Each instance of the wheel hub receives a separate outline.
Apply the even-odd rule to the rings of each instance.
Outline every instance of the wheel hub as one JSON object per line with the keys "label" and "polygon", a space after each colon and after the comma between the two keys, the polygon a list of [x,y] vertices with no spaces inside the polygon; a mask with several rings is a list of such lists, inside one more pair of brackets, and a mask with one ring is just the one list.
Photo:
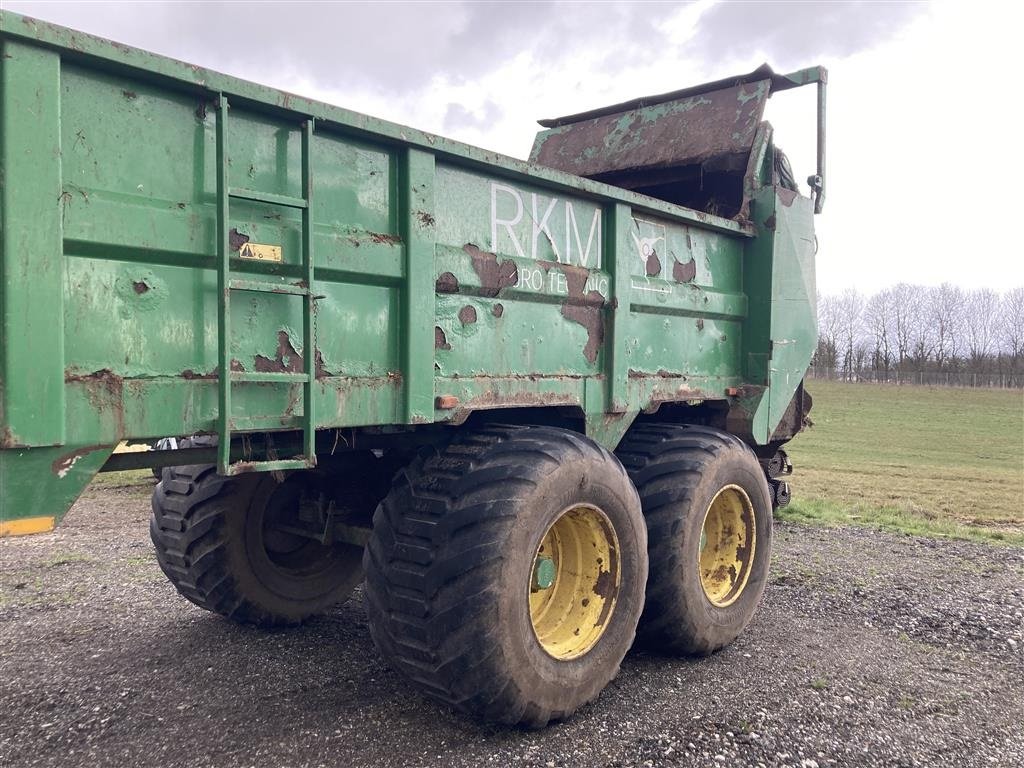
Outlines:
{"label": "wheel hub", "polygon": [[746,586],[753,562],[756,542],[756,531],[753,505],[747,493],[737,485],[728,485],[720,490],[711,502],[705,515],[699,544],[698,561],[701,585],[708,600],[717,607],[727,607],[737,600]]}
{"label": "wheel hub", "polygon": [[535,563],[531,591],[533,592],[548,589],[554,584],[556,573],[556,567],[553,559],[538,554]]}
{"label": "wheel hub", "polygon": [[576,505],[560,515],[543,536],[531,568],[529,600],[531,624],[539,643],[548,654],[559,660],[578,658],[588,652],[602,636],[610,621],[620,587],[621,575],[618,540],[608,518],[600,509],[587,505]]}

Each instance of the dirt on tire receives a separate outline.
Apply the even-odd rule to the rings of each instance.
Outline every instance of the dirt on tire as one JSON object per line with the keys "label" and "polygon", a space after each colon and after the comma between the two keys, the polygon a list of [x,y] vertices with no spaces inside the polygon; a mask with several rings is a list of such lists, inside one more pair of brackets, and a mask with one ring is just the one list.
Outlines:
{"label": "dirt on tire", "polygon": [[233,623],[187,603],[160,573],[148,537],[150,486],[89,489],[55,533],[0,542],[0,766],[445,766],[758,766],[1012,766],[1024,764],[1024,549],[904,536],[863,529],[776,524],[772,570],[762,605],[744,634],[721,652],[696,660],[630,652],[618,676],[599,698],[565,722],[535,732],[479,725],[422,695],[378,658],[369,636],[359,590],[348,602],[296,629],[267,631]]}
{"label": "dirt on tire", "polygon": [[[546,427],[491,426],[465,433],[441,450],[428,449],[395,478],[394,487],[377,509],[373,533],[366,548],[364,596],[371,634],[383,658],[434,697],[484,721],[538,727],[563,719],[596,698],[616,674],[635,637],[647,576],[647,538],[638,496],[618,459],[591,440],[570,431]],[[595,560],[610,584],[601,589],[602,578],[584,588],[581,606],[560,615],[566,633],[602,627],[589,650],[571,658],[555,657],[542,647],[543,636],[532,622],[531,571],[545,531],[583,504],[602,517],[617,542]],[[596,556],[584,545],[589,550],[564,564],[566,574]],[[593,603],[593,615],[581,610]]]}

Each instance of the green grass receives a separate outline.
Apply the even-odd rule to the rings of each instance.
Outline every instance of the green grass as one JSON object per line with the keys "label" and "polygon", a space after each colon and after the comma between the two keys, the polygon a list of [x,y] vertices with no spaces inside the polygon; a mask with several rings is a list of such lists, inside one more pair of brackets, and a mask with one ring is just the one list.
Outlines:
{"label": "green grass", "polygon": [[89,484],[91,488],[110,488],[140,486],[153,486],[156,482],[151,470],[146,469],[140,470],[129,470],[98,473]]}
{"label": "green grass", "polygon": [[854,384],[811,380],[807,386],[815,400],[811,416],[815,426],[798,435],[787,447],[794,464],[793,486],[794,502],[780,512],[781,519],[867,525],[926,535],[992,540],[1024,546],[1024,393],[1017,391]]}

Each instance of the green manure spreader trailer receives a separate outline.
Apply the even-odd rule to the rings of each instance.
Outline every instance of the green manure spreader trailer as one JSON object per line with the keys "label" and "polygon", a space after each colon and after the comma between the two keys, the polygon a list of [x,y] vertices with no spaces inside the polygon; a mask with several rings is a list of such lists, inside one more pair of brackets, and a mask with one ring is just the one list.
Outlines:
{"label": "green manure spreader trailer", "polygon": [[[527,163],[9,13],[3,13],[0,44],[0,534],[50,531],[98,471],[158,468],[150,529],[159,566],[181,594],[201,608],[263,627],[294,624],[345,600],[361,582],[372,638],[387,662],[439,700],[486,720],[535,726],[566,717],[601,693],[634,641],[667,652],[707,655],[732,641],[750,621],[767,582],[774,506],[788,502],[790,465],[782,446],[803,427],[811,403],[801,384],[816,344],[813,216],[823,203],[825,71],[818,67],[780,76],[766,66],[746,75],[545,122]],[[818,87],[818,166],[802,196],[762,114],[771,93],[807,84]],[[175,450],[115,454],[117,445],[174,436]]]}

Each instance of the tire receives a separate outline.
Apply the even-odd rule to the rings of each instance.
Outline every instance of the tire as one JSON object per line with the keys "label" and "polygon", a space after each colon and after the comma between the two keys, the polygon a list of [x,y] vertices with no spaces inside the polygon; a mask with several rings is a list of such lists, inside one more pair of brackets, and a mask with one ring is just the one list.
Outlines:
{"label": "tire", "polygon": [[646,534],[637,494],[617,458],[587,438],[565,430],[542,427],[495,426],[460,435],[447,447],[425,451],[400,473],[374,516],[373,532],[364,557],[366,576],[365,601],[372,638],[387,662],[439,700],[487,721],[539,727],[566,717],[595,698],[615,675],[636,634],[647,574]]}
{"label": "tire", "polygon": [[638,631],[638,644],[662,652],[705,656],[731,643],[750,622],[760,602],[768,577],[772,535],[772,502],[765,475],[752,451],[739,438],[710,428],[698,426],[644,424],[633,426],[616,452],[639,492],[648,529],[650,570],[645,607]]}
{"label": "tire", "polygon": [[268,473],[221,477],[210,464],[166,468],[153,494],[150,530],[160,568],[183,596],[198,606],[237,621],[267,627],[294,625],[345,600],[362,578],[362,548],[344,542],[326,546],[304,537],[275,530],[274,521],[291,522],[302,493],[325,494],[326,499],[344,497],[334,478],[313,472],[290,472],[280,484]]}
{"label": "tire", "polygon": [[[150,446],[150,450],[154,451],[169,450],[174,450],[179,447],[177,438],[171,437],[169,438],[165,437],[153,442]],[[152,467],[151,471],[155,479],[158,481],[162,480],[163,467]],[[183,446],[185,441],[181,441]]]}

